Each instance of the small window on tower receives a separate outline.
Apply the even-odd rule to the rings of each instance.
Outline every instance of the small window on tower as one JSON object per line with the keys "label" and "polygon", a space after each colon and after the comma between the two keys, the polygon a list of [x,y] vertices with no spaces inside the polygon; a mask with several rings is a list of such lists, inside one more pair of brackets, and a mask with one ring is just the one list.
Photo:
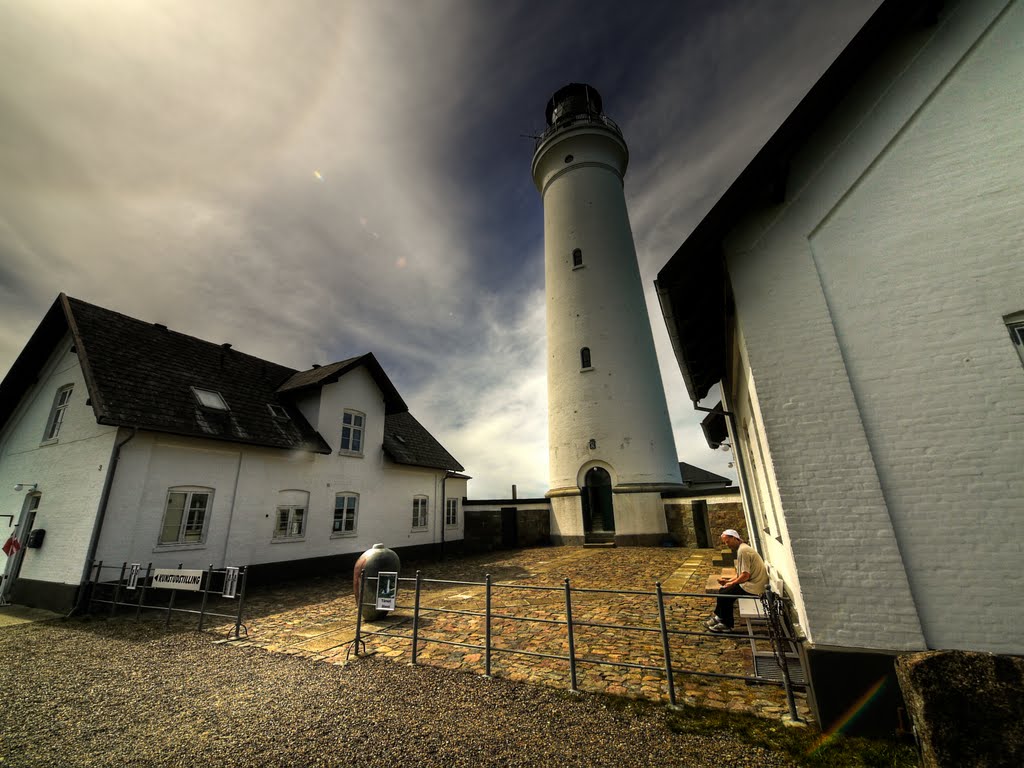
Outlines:
{"label": "small window on tower", "polygon": [[581,370],[586,371],[592,369],[591,353],[589,347],[584,347],[580,349],[581,363]]}
{"label": "small window on tower", "polygon": [[583,257],[581,249],[577,248],[572,251],[572,259],[573,269],[578,268],[583,266]]}

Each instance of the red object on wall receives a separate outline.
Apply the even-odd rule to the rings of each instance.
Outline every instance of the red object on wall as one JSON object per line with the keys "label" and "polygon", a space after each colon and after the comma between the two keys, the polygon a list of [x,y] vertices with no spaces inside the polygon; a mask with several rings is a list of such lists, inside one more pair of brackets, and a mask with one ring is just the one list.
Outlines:
{"label": "red object on wall", "polygon": [[4,544],[2,550],[9,558],[20,550],[21,546],[20,542],[16,539],[13,533]]}

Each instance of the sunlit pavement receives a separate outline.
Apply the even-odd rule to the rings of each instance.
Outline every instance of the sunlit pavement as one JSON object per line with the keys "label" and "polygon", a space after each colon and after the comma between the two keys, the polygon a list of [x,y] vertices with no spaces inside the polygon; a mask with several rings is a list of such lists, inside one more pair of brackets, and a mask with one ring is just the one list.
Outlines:
{"label": "sunlit pavement", "polygon": [[[423,578],[482,582],[489,573],[493,584],[555,587],[557,591],[520,590],[497,586],[492,587],[492,614],[565,621],[564,578],[571,580],[574,621],[659,628],[656,596],[576,592],[588,588],[654,592],[658,580],[666,593],[704,593],[707,577],[720,571],[712,562],[716,551],[669,548],[619,548],[547,547],[491,553],[439,562],[403,563],[401,577],[413,576],[418,567]],[[249,634],[242,644],[339,665],[354,660],[355,611],[351,575],[345,574],[251,592],[246,612]],[[575,657],[658,667],[652,670],[577,663],[578,690],[669,702],[660,632],[629,631],[617,628],[575,626]],[[430,642],[434,638],[481,646],[484,642],[484,617],[432,612],[431,607],[484,613],[484,586],[425,584],[421,596],[418,663],[481,674],[485,671],[484,651]],[[782,687],[675,673],[676,703],[694,704],[778,718],[789,712]],[[751,651],[748,641],[704,634],[670,636],[673,669],[752,675]],[[565,625],[492,619],[492,649],[508,648],[561,656],[568,655],[568,637]],[[413,584],[401,581],[397,610],[382,621],[364,625],[364,631],[384,630],[404,637],[368,636],[362,653],[377,654],[401,663],[411,663]],[[566,660],[492,652],[491,675],[519,681],[569,689],[570,666]],[[712,599],[690,596],[665,598],[668,629],[705,632],[702,623],[712,612]],[[810,718],[805,695],[797,693],[798,710],[802,719]]]}

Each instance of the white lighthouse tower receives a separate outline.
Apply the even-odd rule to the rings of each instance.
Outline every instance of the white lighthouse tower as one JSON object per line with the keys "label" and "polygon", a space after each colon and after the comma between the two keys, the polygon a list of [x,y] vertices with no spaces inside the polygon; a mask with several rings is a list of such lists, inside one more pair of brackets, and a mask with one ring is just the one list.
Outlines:
{"label": "white lighthouse tower", "polygon": [[547,128],[538,140],[532,163],[532,174],[544,207],[545,271],[548,357],[549,467],[553,539],[559,543],[608,542],[630,545],[658,544],[668,531],[661,491],[680,488],[681,480],[672,431],[658,365],[623,190],[629,151],[618,126],[603,114],[600,94],[586,84],[570,84],[557,91],[546,106]]}

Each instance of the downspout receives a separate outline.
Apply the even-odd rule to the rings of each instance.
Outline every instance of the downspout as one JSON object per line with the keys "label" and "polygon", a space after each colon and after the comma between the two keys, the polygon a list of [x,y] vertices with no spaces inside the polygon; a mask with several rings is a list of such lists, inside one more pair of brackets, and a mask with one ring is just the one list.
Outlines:
{"label": "downspout", "polygon": [[239,459],[237,467],[231,506],[229,510],[229,514],[225,536],[224,547],[222,555],[222,567],[227,567],[227,556],[230,539],[230,532],[232,524],[234,512],[237,504],[237,494],[244,451],[240,449],[239,454]]}
{"label": "downspout", "polygon": [[749,488],[750,477],[747,473],[743,458],[742,452],[739,448],[738,431],[734,412],[725,412],[728,418],[733,447],[733,454],[736,461],[739,474],[744,480],[741,486],[748,527],[755,550],[762,555],[768,554],[763,550],[758,528],[753,513],[753,508]]}
{"label": "downspout", "polygon": [[121,449],[137,435],[138,427],[132,426],[132,433],[119,443],[115,444],[108,464],[108,468],[101,494],[96,521],[92,533],[75,604],[66,616],[72,616],[79,611],[86,591],[84,587],[87,583],[97,548],[108,504],[114,477],[121,453]]}
{"label": "downspout", "polygon": [[445,552],[445,535],[446,515],[447,511],[446,506],[446,482],[448,478],[448,470],[445,470],[441,485],[441,514],[439,515],[441,528],[440,553],[443,559]]}

